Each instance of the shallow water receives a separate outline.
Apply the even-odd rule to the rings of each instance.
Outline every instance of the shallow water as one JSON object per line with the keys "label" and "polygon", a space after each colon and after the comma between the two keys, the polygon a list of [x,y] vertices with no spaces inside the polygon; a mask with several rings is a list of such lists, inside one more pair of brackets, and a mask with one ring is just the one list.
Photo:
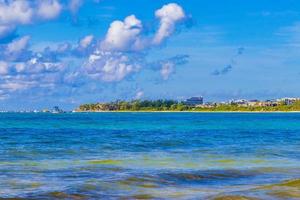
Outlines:
{"label": "shallow water", "polygon": [[174,198],[179,199],[247,199],[253,198],[260,199],[300,199],[300,114],[294,113],[176,113],[100,113],[54,114],[12,114],[6,113],[0,115],[0,198],[51,199],[166,199]]}

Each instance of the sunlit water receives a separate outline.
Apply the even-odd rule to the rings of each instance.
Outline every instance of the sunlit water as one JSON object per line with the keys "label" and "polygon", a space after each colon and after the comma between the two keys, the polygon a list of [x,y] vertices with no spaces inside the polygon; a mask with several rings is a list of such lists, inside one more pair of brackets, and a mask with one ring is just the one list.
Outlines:
{"label": "sunlit water", "polygon": [[214,199],[229,196],[241,196],[262,199],[300,199],[300,114],[292,113],[260,114],[232,113],[79,113],[77,114],[0,114],[0,198],[64,199]]}

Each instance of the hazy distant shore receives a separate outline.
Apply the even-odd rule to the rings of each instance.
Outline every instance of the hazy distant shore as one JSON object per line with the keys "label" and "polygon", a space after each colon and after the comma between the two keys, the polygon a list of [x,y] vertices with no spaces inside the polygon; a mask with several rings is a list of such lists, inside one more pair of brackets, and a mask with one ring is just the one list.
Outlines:
{"label": "hazy distant shore", "polygon": [[76,108],[75,111],[82,112],[199,112],[203,113],[207,112],[238,113],[263,113],[294,112],[300,112],[300,100],[296,100],[292,99],[294,100],[284,101],[282,100],[270,103],[269,101],[263,102],[255,102],[251,105],[248,101],[248,104],[236,102],[237,103],[225,103],[203,104],[202,101],[197,104],[193,104],[185,102],[181,102],[173,100],[147,100],[139,101],[141,100],[129,101],[120,101],[104,103],[97,103],[83,104]]}
{"label": "hazy distant shore", "polygon": [[300,111],[77,111],[74,113],[300,113]]}

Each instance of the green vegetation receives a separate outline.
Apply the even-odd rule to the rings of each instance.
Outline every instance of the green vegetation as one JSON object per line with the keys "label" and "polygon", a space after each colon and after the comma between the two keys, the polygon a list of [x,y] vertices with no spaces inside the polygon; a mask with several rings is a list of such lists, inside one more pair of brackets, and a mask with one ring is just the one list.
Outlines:
{"label": "green vegetation", "polygon": [[290,111],[300,111],[300,101],[297,101],[291,105],[286,105],[282,102],[280,102],[275,106],[262,106],[258,105],[256,106],[232,104],[216,104],[212,105],[192,106],[185,105],[184,103],[172,100],[157,100],[153,101],[147,100],[139,101],[141,100],[135,100],[130,102],[124,101],[119,101],[107,103],[103,103],[87,104],[82,105],[76,110],[82,112],[89,112],[112,111],[191,111],[214,112],[240,112],[238,111],[245,112],[270,112],[281,111],[285,112]]}
{"label": "green vegetation", "polygon": [[85,104],[80,106],[78,110],[79,111],[110,111],[182,111],[189,110],[190,108],[182,103],[176,101],[170,100],[161,100],[151,101],[147,100],[143,101],[136,100],[134,101],[129,102],[123,101],[119,101],[108,103],[107,103]]}

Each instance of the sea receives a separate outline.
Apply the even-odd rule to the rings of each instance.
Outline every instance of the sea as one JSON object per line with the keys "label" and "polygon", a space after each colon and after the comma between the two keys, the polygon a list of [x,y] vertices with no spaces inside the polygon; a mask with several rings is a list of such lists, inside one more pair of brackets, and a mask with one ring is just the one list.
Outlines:
{"label": "sea", "polygon": [[129,112],[127,113],[70,113],[62,114],[40,113],[0,113],[0,199],[160,199],[210,199],[215,200],[270,199],[300,199],[300,113],[155,113]]}

